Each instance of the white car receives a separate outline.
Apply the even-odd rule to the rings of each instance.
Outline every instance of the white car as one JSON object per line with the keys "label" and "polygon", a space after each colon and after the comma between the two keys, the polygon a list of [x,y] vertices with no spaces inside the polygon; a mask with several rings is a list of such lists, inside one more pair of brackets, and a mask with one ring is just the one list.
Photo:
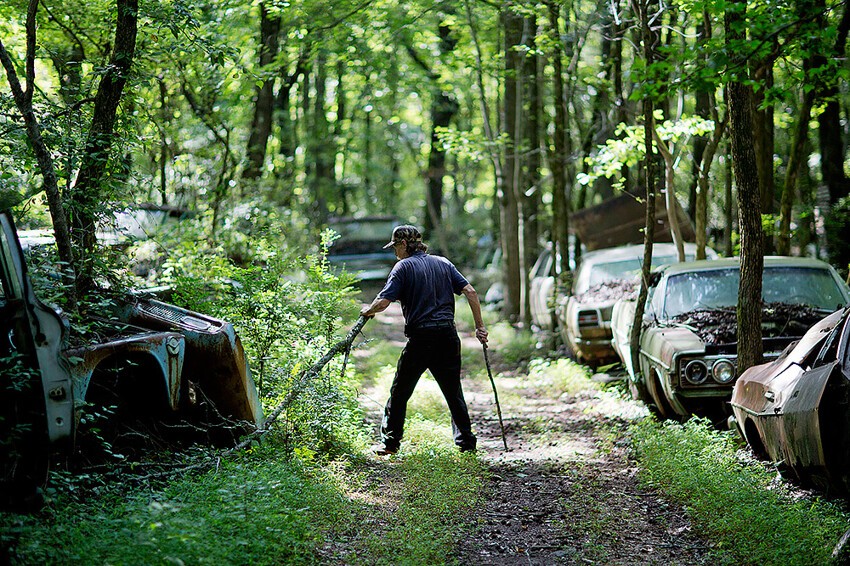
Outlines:
{"label": "white car", "polygon": [[[612,312],[615,302],[624,296],[636,291],[644,253],[644,245],[630,245],[592,251],[583,255],[574,278],[572,294],[559,299],[557,312],[560,330],[565,343],[569,346],[578,360],[594,368],[605,363],[615,362],[619,359],[612,345],[612,331],[611,326]],[[667,243],[653,245],[652,266],[678,262],[678,255],[675,245]],[[696,257],[696,244],[685,244],[685,258],[688,262]],[[712,249],[706,249],[707,258],[714,259],[718,256]]]}

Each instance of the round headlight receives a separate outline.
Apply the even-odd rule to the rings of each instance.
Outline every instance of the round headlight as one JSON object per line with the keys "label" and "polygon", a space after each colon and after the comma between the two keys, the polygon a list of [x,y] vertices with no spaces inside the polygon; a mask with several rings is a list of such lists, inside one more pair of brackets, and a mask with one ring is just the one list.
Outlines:
{"label": "round headlight", "polygon": [[686,365],[684,373],[687,381],[694,385],[700,385],[708,378],[708,370],[706,364],[701,360],[693,360]]}
{"label": "round headlight", "polygon": [[735,365],[730,361],[725,359],[721,359],[714,364],[712,370],[713,377],[715,381],[721,384],[729,384],[735,377]]}

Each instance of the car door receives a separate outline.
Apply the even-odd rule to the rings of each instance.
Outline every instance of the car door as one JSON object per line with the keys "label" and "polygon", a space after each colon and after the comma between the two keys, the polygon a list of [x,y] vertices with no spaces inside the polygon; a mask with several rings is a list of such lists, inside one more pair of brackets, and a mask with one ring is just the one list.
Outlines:
{"label": "car door", "polygon": [[2,291],[0,302],[0,426],[0,437],[10,440],[0,447],[0,483],[7,495],[14,496],[41,482],[46,474],[48,457],[53,448],[64,442],[70,442],[73,428],[73,406],[71,380],[60,359],[64,328],[60,316],[36,298],[26,273],[26,265],[11,215],[7,210],[0,213],[0,284]]}

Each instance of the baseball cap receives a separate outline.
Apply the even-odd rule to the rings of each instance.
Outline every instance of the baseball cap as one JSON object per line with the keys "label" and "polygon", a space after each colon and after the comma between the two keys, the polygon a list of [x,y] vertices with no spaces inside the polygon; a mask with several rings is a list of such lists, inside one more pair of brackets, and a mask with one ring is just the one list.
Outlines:
{"label": "baseball cap", "polygon": [[383,248],[384,249],[391,247],[396,243],[403,240],[412,241],[421,241],[422,237],[417,228],[411,225],[400,225],[402,226],[397,226],[393,229],[392,238]]}

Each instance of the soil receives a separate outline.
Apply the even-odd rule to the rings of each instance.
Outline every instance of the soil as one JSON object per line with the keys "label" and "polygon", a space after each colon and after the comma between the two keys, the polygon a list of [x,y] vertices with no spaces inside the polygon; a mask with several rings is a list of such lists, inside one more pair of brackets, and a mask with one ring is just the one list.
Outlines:
{"label": "soil", "polygon": [[[536,388],[523,369],[504,363],[494,348],[490,355],[493,374],[498,384],[508,449],[504,447],[489,381],[483,380],[464,380],[464,388],[478,440],[478,457],[486,463],[491,473],[483,506],[470,516],[470,534],[458,542],[450,561],[472,565],[631,564],[710,564],[711,546],[693,532],[683,509],[639,483],[637,466],[630,454],[629,424],[647,414],[638,403],[591,391],[556,398]],[[371,323],[370,338],[379,333],[403,346],[401,315],[393,306]],[[364,391],[364,402],[376,424],[381,419],[375,401],[386,397],[387,391]],[[472,334],[461,332],[464,349],[481,349]],[[604,375],[598,375],[594,379],[607,382]]]}

